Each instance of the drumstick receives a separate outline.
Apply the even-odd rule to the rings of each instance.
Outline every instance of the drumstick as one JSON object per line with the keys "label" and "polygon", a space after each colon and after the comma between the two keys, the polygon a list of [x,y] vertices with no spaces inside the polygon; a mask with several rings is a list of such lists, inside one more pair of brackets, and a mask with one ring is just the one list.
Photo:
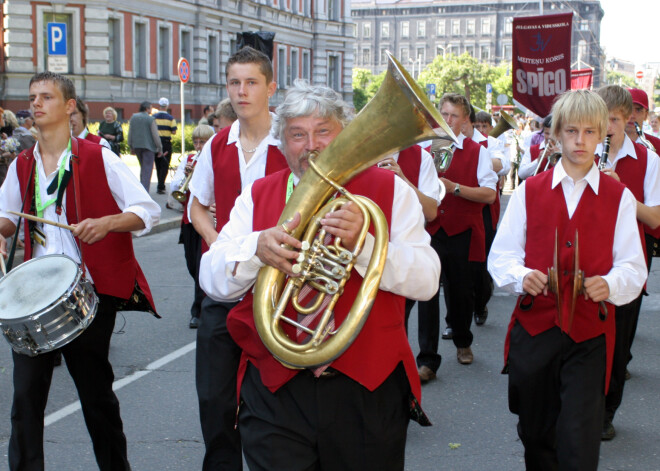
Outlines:
{"label": "drumstick", "polygon": [[43,223],[70,230],[70,231],[74,231],[76,227],[69,225],[63,224],[58,222],[42,218],[32,215],[24,213],[12,211],[6,211],[9,213],[30,220]]}
{"label": "drumstick", "polygon": [[4,259],[4,255],[0,254],[0,268],[2,272],[3,275],[6,275],[6,264]]}

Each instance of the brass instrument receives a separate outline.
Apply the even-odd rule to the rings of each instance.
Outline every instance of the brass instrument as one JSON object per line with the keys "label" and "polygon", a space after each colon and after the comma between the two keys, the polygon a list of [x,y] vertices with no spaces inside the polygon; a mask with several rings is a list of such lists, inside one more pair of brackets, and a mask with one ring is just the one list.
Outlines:
{"label": "brass instrument", "polygon": [[610,146],[611,137],[610,136],[606,136],[606,137],[603,144],[603,152],[601,157],[599,161],[598,167],[599,171],[601,171],[605,170],[606,164],[607,164]]}
{"label": "brass instrument", "polygon": [[[326,364],[338,357],[350,346],[364,324],[376,297],[385,263],[388,242],[387,223],[380,209],[367,198],[352,195],[340,186],[387,155],[429,138],[442,138],[457,139],[425,94],[396,59],[387,51],[389,62],[387,74],[379,91],[355,118],[328,146],[322,153],[309,159],[310,165],[293,192],[279,219],[280,225],[300,212],[301,222],[291,233],[294,238],[302,238],[303,250],[297,260],[298,276],[287,279],[286,274],[270,266],[263,267],[259,272],[254,290],[253,311],[255,325],[261,339],[272,355],[288,368],[308,368]],[[344,203],[343,197],[323,205],[337,190],[360,207],[366,222],[361,235],[365,235],[371,219],[375,229],[375,241],[373,253],[353,306],[342,324],[332,329],[329,320],[333,314],[333,309],[361,249],[360,240],[352,252],[343,247],[339,238],[328,248],[323,243],[323,231],[316,233],[323,216]],[[315,332],[283,314],[290,300],[299,314],[304,316],[321,306],[320,297],[332,296]],[[320,293],[314,306],[307,308],[301,306],[298,298],[301,288],[306,283]],[[281,321],[294,325],[311,336],[310,340],[301,344],[288,337],[282,327]]]}
{"label": "brass instrument", "polygon": [[544,159],[546,159],[546,163],[543,169],[543,171],[547,170],[550,166],[550,164],[554,166],[561,156],[561,152],[555,152],[546,158],[546,154],[548,153],[550,147],[550,143],[548,143],[540,157],[538,158],[538,162],[534,172],[533,176],[537,175]]}
{"label": "brass instrument", "polygon": [[[433,139],[431,146],[431,154],[433,158],[434,165],[438,173],[445,173],[449,168],[453,157],[454,149],[453,142],[448,139]],[[446,145],[449,140],[450,144]]]}
{"label": "brass instrument", "polygon": [[500,111],[500,119],[497,124],[489,134],[489,136],[497,138],[503,133],[511,129],[517,130],[519,127],[515,120],[507,113],[502,109]]}
{"label": "brass instrument", "polygon": [[638,137],[642,144],[650,150],[651,150],[656,153],[656,150],[652,143],[648,140],[644,134],[644,133],[640,126],[637,122],[634,122],[635,129],[638,135]]}
{"label": "brass instrument", "polygon": [[191,164],[192,168],[191,170],[184,180],[181,186],[178,190],[172,192],[171,196],[179,202],[183,204],[186,200],[186,193],[192,177],[194,172],[195,167],[201,152],[199,152],[193,157]]}

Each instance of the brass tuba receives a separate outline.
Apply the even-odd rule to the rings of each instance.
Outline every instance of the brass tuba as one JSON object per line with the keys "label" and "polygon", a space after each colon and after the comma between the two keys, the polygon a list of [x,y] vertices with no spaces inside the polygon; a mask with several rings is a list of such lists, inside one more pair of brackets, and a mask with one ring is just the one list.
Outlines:
{"label": "brass tuba", "polygon": [[[293,192],[279,219],[279,225],[300,213],[301,222],[291,235],[303,241],[303,250],[298,259],[299,276],[287,279],[286,274],[267,265],[259,271],[254,290],[253,311],[255,325],[262,341],[274,357],[289,368],[308,368],[326,364],[340,356],[356,338],[365,322],[376,297],[385,263],[388,242],[387,223],[380,209],[367,198],[352,195],[341,187],[359,173],[378,162],[382,157],[429,138],[448,137],[455,141],[455,136],[421,89],[388,50],[388,71],[381,87],[375,96],[345,129],[318,156],[310,157],[310,165]],[[323,235],[315,233],[323,215],[344,202],[342,197],[319,210],[337,190],[362,209],[366,225],[360,234],[365,236],[371,219],[375,229],[375,241],[373,253],[354,304],[341,326],[330,328],[329,319],[351,269],[361,249],[360,242],[352,252],[342,247],[337,241],[327,248],[323,243]],[[309,315],[309,310],[297,305],[297,295],[306,282],[318,291],[320,297],[332,296],[315,332],[284,316],[284,310],[290,301],[301,315]],[[282,326],[284,321],[310,333],[311,341],[301,344],[288,337]]]}

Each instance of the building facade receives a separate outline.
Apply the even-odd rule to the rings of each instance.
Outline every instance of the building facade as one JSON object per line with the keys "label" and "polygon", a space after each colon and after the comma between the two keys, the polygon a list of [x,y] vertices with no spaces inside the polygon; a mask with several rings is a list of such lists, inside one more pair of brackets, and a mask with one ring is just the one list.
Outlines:
{"label": "building facade", "polygon": [[[155,103],[163,95],[170,100],[172,114],[180,120],[180,85],[177,66],[181,56],[190,62],[191,79],[183,88],[187,120],[198,119],[204,105],[215,105],[226,96],[224,64],[236,49],[238,32],[274,31],[273,65],[278,91],[270,103],[275,106],[279,103],[286,88],[297,78],[309,79],[312,83],[329,85],[350,102],[352,98],[351,72],[354,37],[349,0],[117,0],[56,1],[4,0],[0,5],[0,105],[13,110],[27,108],[27,82],[34,73],[53,69],[69,75],[74,80],[78,94],[89,104],[91,119],[100,119],[104,106],[114,106],[122,119],[128,119],[145,99]],[[60,25],[56,31],[51,30],[53,23]],[[63,41],[68,46],[62,56]],[[51,52],[60,52],[56,58]]]}
{"label": "building facade", "polygon": [[[467,53],[481,61],[495,65],[503,61],[508,62],[512,60],[512,29],[514,17],[540,15],[539,1],[515,0],[353,0],[352,5],[352,17],[356,25],[355,61],[353,66],[371,70],[375,75],[386,69],[385,50],[390,50],[406,67],[419,71],[432,62],[437,55]],[[573,10],[572,59],[573,69],[590,67],[594,69],[594,86],[598,86],[604,79],[604,55],[600,45],[600,25],[604,13],[599,0],[583,0],[551,1],[545,0],[544,5],[544,14],[563,13]]]}

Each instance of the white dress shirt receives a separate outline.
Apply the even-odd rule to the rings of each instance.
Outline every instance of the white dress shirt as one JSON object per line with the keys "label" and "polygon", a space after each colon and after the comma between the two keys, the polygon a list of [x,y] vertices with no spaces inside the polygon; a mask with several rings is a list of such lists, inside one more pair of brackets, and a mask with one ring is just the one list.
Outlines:
{"label": "white dress shirt", "polygon": [[[609,287],[610,293],[608,301],[616,305],[622,305],[630,302],[638,296],[647,278],[647,271],[636,219],[636,203],[631,191],[625,188],[619,205],[612,250],[613,266],[607,275],[603,276]],[[524,266],[527,225],[525,181],[512,195],[495,237],[488,259],[488,270],[496,284],[514,294],[523,294],[522,286],[524,277],[533,270]],[[566,174],[561,159],[553,169],[552,189],[561,183],[569,216],[573,216],[582,195],[588,184],[597,195],[601,176],[595,164],[584,178],[576,182]]]}
{"label": "white dress shirt", "polygon": [[[109,142],[104,138],[100,136],[100,140],[99,144],[108,149],[111,150],[111,146]],[[87,128],[84,128],[84,129],[77,138],[78,139],[85,139],[89,132]]]}
{"label": "white dress shirt", "polygon": [[[380,284],[380,289],[417,300],[430,299],[438,289],[440,272],[440,261],[435,251],[430,245],[430,236],[424,229],[424,219],[421,206],[413,189],[399,178],[395,178],[391,226],[385,269]],[[260,232],[253,232],[253,204],[250,184],[245,188],[232,209],[229,222],[224,226],[217,240],[202,257],[200,268],[200,285],[210,298],[220,301],[234,301],[239,299],[252,287],[260,268],[264,265],[256,255],[257,243]],[[355,268],[360,275],[364,275],[373,249],[374,237],[368,234],[362,252],[356,261]]]}
{"label": "white dress shirt", "polygon": [[[265,176],[268,150],[269,145],[279,146],[279,140],[270,133],[261,141],[251,159],[247,163],[239,141],[240,123],[237,119],[231,126],[228,136],[227,146],[233,145],[237,147],[242,189],[256,180]],[[204,206],[209,206],[215,202],[213,161],[211,149],[213,141],[219,136],[216,134],[206,142],[202,150],[189,186],[191,194],[190,203],[193,199],[192,196],[196,197],[200,204]],[[271,112],[271,123],[274,115]]]}
{"label": "white dress shirt", "polygon": [[[135,214],[145,223],[145,228],[133,233],[138,236],[148,233],[159,221],[161,210],[159,205],[152,200],[137,178],[120,158],[107,148],[102,147],[102,155],[107,181],[114,199],[123,213],[130,212]],[[46,234],[46,247],[33,243],[33,257],[38,257],[51,254],[66,254],[78,263],[81,261],[77,244],[71,231],[50,225],[44,224],[39,228]],[[18,217],[6,211],[22,212],[22,198],[16,166],[16,159],[9,167],[6,179],[0,190],[0,217],[7,218],[17,225]],[[66,149],[59,158],[56,169],[46,176],[37,142],[34,149],[41,201],[45,202],[56,196],[47,194],[47,188],[58,175],[58,170],[63,158],[67,158],[66,168],[69,169],[70,163],[69,154]],[[44,209],[43,218],[64,224],[68,224],[66,216],[66,200],[69,195],[66,190],[62,203],[62,214],[57,216],[55,203]],[[89,279],[89,269],[86,275]]]}
{"label": "white dress shirt", "polygon": [[479,144],[484,141],[488,141],[488,145],[487,149],[491,157],[500,160],[503,168],[496,174],[499,176],[507,176],[510,170],[510,159],[504,156],[504,147],[501,141],[491,136],[485,136],[478,130],[474,127],[472,139]]}
{"label": "white dress shirt", "polygon": [[[660,159],[656,153],[648,149],[647,167],[643,185],[644,189],[644,200],[642,203],[650,207],[656,206],[660,205]],[[614,157],[610,154],[605,168],[616,171],[616,167],[619,160],[627,157],[637,159],[637,155],[632,141],[626,134],[622,147]],[[602,155],[603,147],[600,143],[596,149],[595,153],[600,156]]]}
{"label": "white dress shirt", "polygon": [[[520,179],[525,179],[531,176],[533,176],[540,159],[544,152],[546,146],[546,142],[544,140],[540,145],[540,151],[539,156],[536,160],[532,160],[530,148],[532,147],[526,149],[523,155],[518,171],[518,175]],[[544,163],[542,167],[538,170],[542,172],[546,164]],[[549,155],[544,156],[549,158]]]}
{"label": "white dress shirt", "polygon": [[[480,145],[479,146],[480,150],[477,171],[478,187],[486,187],[496,191],[496,186],[498,179],[497,175],[494,171],[492,165],[491,157],[487,149]],[[457,141],[454,146],[459,149],[463,149],[463,142],[466,138],[461,132],[457,137]]]}
{"label": "white dress shirt", "polygon": [[[441,196],[440,183],[431,154],[422,148],[421,151],[421,158],[417,190],[418,189],[424,195],[434,199],[439,206],[442,200]],[[398,163],[399,152],[397,152],[391,157]]]}

